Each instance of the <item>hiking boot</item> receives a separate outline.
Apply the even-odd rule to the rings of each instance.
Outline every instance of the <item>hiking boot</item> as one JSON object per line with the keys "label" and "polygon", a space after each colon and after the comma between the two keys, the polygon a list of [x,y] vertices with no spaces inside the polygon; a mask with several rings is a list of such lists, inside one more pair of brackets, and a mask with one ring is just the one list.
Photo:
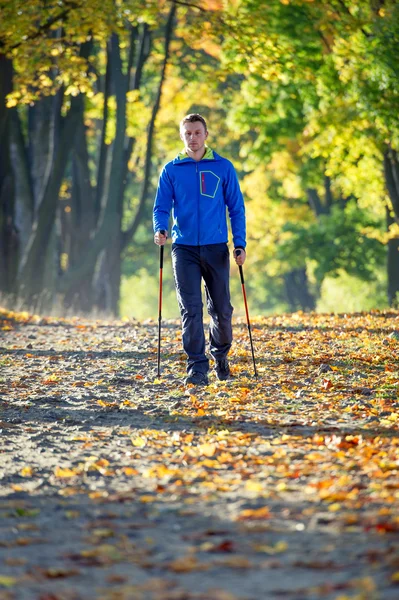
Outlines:
{"label": "hiking boot", "polygon": [[204,386],[208,385],[208,378],[206,374],[205,373],[197,372],[196,372],[195,371],[190,374],[187,377],[185,381],[186,384],[200,385],[204,385]]}
{"label": "hiking boot", "polygon": [[215,368],[216,374],[219,380],[222,381],[229,379],[231,375],[229,364],[227,359],[223,359],[221,360],[217,360],[216,363]]}

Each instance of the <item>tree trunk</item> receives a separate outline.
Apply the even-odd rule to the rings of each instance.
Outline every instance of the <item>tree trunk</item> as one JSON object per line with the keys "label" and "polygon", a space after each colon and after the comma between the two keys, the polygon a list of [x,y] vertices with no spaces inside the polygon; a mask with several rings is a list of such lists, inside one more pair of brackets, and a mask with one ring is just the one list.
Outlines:
{"label": "tree trunk", "polygon": [[[387,264],[388,284],[387,288],[389,306],[396,308],[399,308],[399,237],[388,239],[387,258]],[[395,221],[390,212],[387,208],[387,225],[388,229]]]}
{"label": "tree trunk", "polygon": [[12,90],[12,62],[1,51],[0,46],[0,137],[1,141],[0,148],[0,294],[8,297],[15,292],[15,283],[19,242],[17,230],[15,224],[15,183],[11,160],[11,110],[6,108],[6,97]]}
{"label": "tree trunk", "polygon": [[324,178],[325,198],[326,214],[330,214],[334,199],[333,196],[331,188],[331,180],[329,176],[325,175]]}
{"label": "tree trunk", "polygon": [[316,189],[312,188],[307,188],[306,193],[307,193],[308,201],[310,207],[316,217],[319,217],[320,215],[327,214],[327,210],[325,206],[324,206]]}
{"label": "tree trunk", "polygon": [[[124,75],[122,68],[122,63],[120,54],[119,37],[114,33],[111,37],[111,51],[112,77],[117,104],[116,121],[116,133],[113,148],[111,172],[109,182],[108,195],[112,199],[113,211],[107,216],[114,221],[111,226],[115,234],[107,240],[103,268],[103,275],[106,292],[105,296],[97,299],[96,305],[105,312],[116,315],[118,313],[121,251],[121,236],[123,212],[123,203],[125,187],[124,151],[126,131],[126,108],[127,100],[126,95],[129,88],[128,74]],[[103,305],[106,299],[107,304]]]}
{"label": "tree trunk", "polygon": [[291,311],[295,311],[299,309],[306,311],[310,311],[315,309],[315,299],[308,289],[308,280],[306,270],[305,268],[298,268],[284,275],[285,290],[288,303]]}
{"label": "tree trunk", "polygon": [[105,143],[109,112],[108,103],[111,92],[111,70],[110,49],[108,44],[107,49],[107,57],[106,70],[104,82],[103,99],[104,105],[103,110],[99,148],[100,148],[97,168],[96,189],[96,221],[98,224],[102,207],[105,203],[104,195],[109,179],[109,170],[107,169],[108,155],[109,146]]}
{"label": "tree trunk", "polygon": [[83,100],[81,96],[71,98],[71,105],[68,113],[64,120],[59,145],[50,174],[45,185],[40,203],[35,212],[35,218],[31,235],[21,262],[18,277],[18,293],[24,306],[34,308],[38,305],[41,292],[50,293],[42,289],[44,270],[44,259],[47,254],[48,245],[54,225],[58,203],[59,193],[70,151],[74,141],[75,132],[79,122],[79,116],[83,109]]}
{"label": "tree trunk", "polygon": [[32,185],[35,202],[35,212],[37,211],[43,199],[51,174],[53,167],[58,145],[60,117],[63,94],[60,90],[55,96],[43,97],[32,106],[28,107],[28,151]]}
{"label": "tree trunk", "polygon": [[[89,155],[87,146],[86,129],[84,122],[84,115],[82,111],[76,133],[72,163],[72,191],[69,205],[70,211],[63,217],[63,236],[64,254],[67,259],[67,268],[73,268],[82,261],[87,243],[95,231],[97,215],[95,192],[91,184],[89,166]],[[70,288],[63,298],[63,304],[70,312],[90,312],[93,302],[92,273],[81,282],[78,288]]]}
{"label": "tree trunk", "polygon": [[[385,180],[392,208],[387,206],[387,225],[388,229],[394,222],[399,223],[399,167],[398,154],[391,148],[387,148],[384,154],[384,168]],[[388,300],[391,307],[399,308],[399,237],[395,237],[390,239],[388,243],[387,264],[388,286]]]}
{"label": "tree trunk", "polygon": [[22,129],[22,126],[18,109],[12,109],[12,162],[15,175],[15,193],[16,197],[15,218],[16,225],[19,233],[20,245],[20,253],[23,254],[28,243],[32,228],[34,217],[34,208],[35,204],[31,174],[30,170],[28,153]]}

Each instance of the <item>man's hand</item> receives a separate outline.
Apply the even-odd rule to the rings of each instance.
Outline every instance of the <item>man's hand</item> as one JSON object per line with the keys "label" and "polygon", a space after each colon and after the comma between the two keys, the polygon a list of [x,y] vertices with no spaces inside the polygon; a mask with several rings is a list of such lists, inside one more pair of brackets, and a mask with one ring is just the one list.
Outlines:
{"label": "man's hand", "polygon": [[163,230],[159,231],[157,231],[154,236],[154,243],[158,245],[159,246],[161,246],[165,245],[167,238],[167,232]]}
{"label": "man's hand", "polygon": [[235,248],[233,254],[235,261],[238,266],[242,266],[244,263],[246,259],[246,251],[242,248]]}

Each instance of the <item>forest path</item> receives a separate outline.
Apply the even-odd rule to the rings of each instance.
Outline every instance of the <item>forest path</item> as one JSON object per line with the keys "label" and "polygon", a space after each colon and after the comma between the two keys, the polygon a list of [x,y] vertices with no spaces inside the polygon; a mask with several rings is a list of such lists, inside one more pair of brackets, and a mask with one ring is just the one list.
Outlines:
{"label": "forest path", "polygon": [[396,599],[399,594],[399,364],[398,360],[399,312],[346,315],[292,315],[254,319],[253,334],[259,377],[254,379],[246,324],[234,321],[235,342],[230,358],[235,379],[222,384],[211,374],[209,387],[184,387],[185,361],[178,322],[165,323],[162,332],[162,374],[156,378],[157,323],[47,319],[0,309],[0,599],[81,600],[225,600]]}

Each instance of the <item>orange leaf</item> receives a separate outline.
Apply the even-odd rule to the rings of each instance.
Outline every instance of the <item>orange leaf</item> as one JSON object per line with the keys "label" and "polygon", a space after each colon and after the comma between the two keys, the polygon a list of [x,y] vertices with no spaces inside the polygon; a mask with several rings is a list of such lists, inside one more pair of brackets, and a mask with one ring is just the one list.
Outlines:
{"label": "orange leaf", "polygon": [[270,512],[268,507],[264,506],[256,509],[246,509],[242,511],[238,514],[237,520],[245,520],[262,519],[270,517]]}
{"label": "orange leaf", "polygon": [[78,474],[77,473],[71,469],[67,468],[62,468],[58,466],[55,469],[54,473],[56,477],[63,478],[67,478],[74,477]]}
{"label": "orange leaf", "polygon": [[135,469],[131,467],[125,467],[122,469],[125,474],[126,475],[131,476],[139,474],[137,473],[139,472]]}

